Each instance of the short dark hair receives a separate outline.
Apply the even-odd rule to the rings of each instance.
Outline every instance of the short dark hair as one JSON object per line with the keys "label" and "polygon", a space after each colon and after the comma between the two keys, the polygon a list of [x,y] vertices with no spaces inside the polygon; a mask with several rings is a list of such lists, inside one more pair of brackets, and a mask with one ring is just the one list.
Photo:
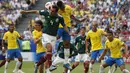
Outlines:
{"label": "short dark hair", "polygon": [[54,4],[53,6],[52,4],[52,8],[55,8],[57,13],[59,9],[57,5]]}
{"label": "short dark hair", "polygon": [[113,35],[113,31],[109,30],[109,31],[106,32]]}
{"label": "short dark hair", "polygon": [[57,6],[60,7],[61,7],[65,4],[60,0],[57,2]]}
{"label": "short dark hair", "polygon": [[38,25],[40,25],[43,29],[43,22],[40,20],[38,20],[34,22]]}
{"label": "short dark hair", "polygon": [[84,27],[80,27],[80,31],[82,29],[86,30],[86,28]]}

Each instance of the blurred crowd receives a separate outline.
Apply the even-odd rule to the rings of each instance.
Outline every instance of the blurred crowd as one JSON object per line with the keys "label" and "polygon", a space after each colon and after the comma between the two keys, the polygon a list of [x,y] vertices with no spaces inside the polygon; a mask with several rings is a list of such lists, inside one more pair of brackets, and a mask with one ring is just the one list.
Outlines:
{"label": "blurred crowd", "polygon": [[31,8],[32,5],[35,4],[35,0],[0,0],[0,39],[2,37],[3,33],[7,31],[8,29],[8,25],[14,23],[12,24],[16,24],[15,25],[19,23],[19,21],[22,17],[22,15],[20,13],[21,10],[29,10],[27,9]]}

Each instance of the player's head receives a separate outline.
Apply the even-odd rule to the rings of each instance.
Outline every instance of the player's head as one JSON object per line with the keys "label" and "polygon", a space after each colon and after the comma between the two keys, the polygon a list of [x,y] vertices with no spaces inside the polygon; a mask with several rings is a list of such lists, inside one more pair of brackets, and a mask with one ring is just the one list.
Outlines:
{"label": "player's head", "polygon": [[10,32],[13,32],[15,27],[14,28],[14,24],[9,24],[9,28],[8,28]]}
{"label": "player's head", "polygon": [[59,9],[57,5],[52,5],[50,9],[50,12],[52,16],[55,15],[57,15],[57,13]]}
{"label": "player's head", "polygon": [[85,35],[86,29],[85,27],[81,27],[80,29],[80,33],[81,35]]}
{"label": "player's head", "polygon": [[95,30],[93,31],[97,30],[97,28],[98,24],[94,21],[92,24],[92,30]]}
{"label": "player's head", "polygon": [[35,20],[35,29],[40,31],[43,27],[43,22],[41,20],[37,20],[36,22]]}
{"label": "player's head", "polygon": [[45,8],[49,10],[50,10],[50,9],[52,5],[52,3],[51,2],[47,2],[45,5]]}
{"label": "player's head", "polygon": [[62,10],[64,10],[65,6],[63,2],[60,0],[57,2],[57,6]]}
{"label": "player's head", "polygon": [[107,37],[109,41],[112,41],[113,39],[113,32],[112,31],[108,31],[107,33]]}

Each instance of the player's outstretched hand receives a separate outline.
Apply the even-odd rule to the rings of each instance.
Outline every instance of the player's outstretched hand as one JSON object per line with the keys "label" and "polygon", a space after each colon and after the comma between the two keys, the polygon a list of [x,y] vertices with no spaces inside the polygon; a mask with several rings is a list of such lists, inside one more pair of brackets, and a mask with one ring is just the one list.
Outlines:
{"label": "player's outstretched hand", "polygon": [[24,14],[24,10],[21,10],[20,13],[23,14]]}

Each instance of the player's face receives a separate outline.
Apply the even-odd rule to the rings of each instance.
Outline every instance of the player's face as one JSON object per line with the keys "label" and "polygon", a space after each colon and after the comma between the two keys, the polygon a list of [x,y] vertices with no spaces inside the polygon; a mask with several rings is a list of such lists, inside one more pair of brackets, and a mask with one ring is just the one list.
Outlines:
{"label": "player's face", "polygon": [[107,37],[109,41],[112,41],[113,39],[113,35],[111,33],[107,33]]}
{"label": "player's face", "polygon": [[14,30],[14,26],[9,26],[9,31],[13,32]]}
{"label": "player's face", "polygon": [[84,35],[85,35],[85,29],[83,27],[80,31],[81,34]]}
{"label": "player's face", "polygon": [[35,24],[35,29],[37,30],[41,30],[41,25],[37,24]]}
{"label": "player's face", "polygon": [[93,23],[92,28],[92,29],[96,30],[94,29],[97,29],[97,24],[95,23]]}
{"label": "player's face", "polygon": [[57,13],[55,8],[51,7],[50,10],[52,16],[55,16]]}

